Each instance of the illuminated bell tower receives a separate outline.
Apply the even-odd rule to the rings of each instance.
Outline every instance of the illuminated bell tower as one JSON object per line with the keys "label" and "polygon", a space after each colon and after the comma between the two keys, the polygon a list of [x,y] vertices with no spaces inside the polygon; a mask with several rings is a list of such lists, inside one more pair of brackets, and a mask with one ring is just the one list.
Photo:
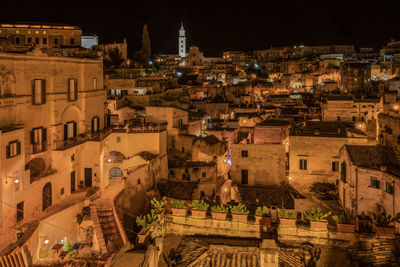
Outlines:
{"label": "illuminated bell tower", "polygon": [[182,21],[181,27],[179,31],[179,35],[178,46],[179,56],[183,57],[182,58],[186,56],[186,42],[185,31],[183,27],[183,23]]}

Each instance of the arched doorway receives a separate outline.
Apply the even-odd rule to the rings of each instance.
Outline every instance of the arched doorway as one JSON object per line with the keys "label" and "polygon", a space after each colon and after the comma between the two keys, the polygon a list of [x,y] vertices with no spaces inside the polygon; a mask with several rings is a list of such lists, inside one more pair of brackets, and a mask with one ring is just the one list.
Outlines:
{"label": "arched doorway", "polygon": [[50,182],[49,182],[43,187],[42,196],[42,209],[43,211],[48,208],[48,207],[52,205],[52,187]]}

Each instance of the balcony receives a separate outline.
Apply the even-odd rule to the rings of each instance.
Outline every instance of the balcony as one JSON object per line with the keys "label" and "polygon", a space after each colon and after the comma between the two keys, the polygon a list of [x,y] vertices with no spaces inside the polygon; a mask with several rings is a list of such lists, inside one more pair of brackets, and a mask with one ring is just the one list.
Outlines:
{"label": "balcony", "polygon": [[113,132],[113,128],[105,128],[97,132],[91,133],[93,132],[88,132],[83,134],[79,134],[79,135],[73,138],[70,138],[66,140],[56,141],[54,142],[55,150],[65,150],[88,141],[101,141],[111,133]]}
{"label": "balcony", "polygon": [[32,154],[36,154],[41,152],[46,151],[46,146],[47,142],[45,140],[44,142],[37,144],[32,144]]}

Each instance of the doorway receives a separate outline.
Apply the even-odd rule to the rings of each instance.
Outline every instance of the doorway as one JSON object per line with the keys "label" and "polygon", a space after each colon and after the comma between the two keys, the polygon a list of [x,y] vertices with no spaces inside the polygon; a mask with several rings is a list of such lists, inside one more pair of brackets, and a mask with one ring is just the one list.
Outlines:
{"label": "doorway", "polygon": [[52,187],[50,182],[49,182],[43,187],[42,196],[42,209],[43,211],[52,205]]}
{"label": "doorway", "polygon": [[85,168],[85,187],[92,187],[92,168]]}
{"label": "doorway", "polygon": [[71,193],[75,192],[76,188],[75,185],[76,187],[75,175],[75,171],[72,171],[70,175],[71,189]]}

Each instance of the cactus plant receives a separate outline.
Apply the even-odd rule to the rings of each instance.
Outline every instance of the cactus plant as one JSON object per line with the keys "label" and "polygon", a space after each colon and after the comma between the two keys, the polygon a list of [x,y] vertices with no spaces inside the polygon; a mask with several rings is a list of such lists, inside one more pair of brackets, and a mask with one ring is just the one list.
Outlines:
{"label": "cactus plant", "polygon": [[171,203],[173,208],[176,209],[185,209],[186,207],[186,205],[184,201],[177,200],[173,200]]}
{"label": "cactus plant", "polygon": [[278,215],[280,218],[287,219],[297,219],[298,212],[296,211],[291,212],[291,211],[286,210],[282,209],[278,209]]}
{"label": "cactus plant", "polygon": [[307,219],[310,219],[308,220],[319,222],[323,220],[329,216],[330,214],[331,216],[331,211],[326,212],[328,213],[323,213],[321,208],[319,207],[316,209],[314,208],[309,211],[304,213]]}
{"label": "cactus plant", "polygon": [[268,207],[264,206],[262,207],[258,207],[255,212],[255,216],[259,216],[260,217],[264,216],[268,216],[270,215],[270,211]]}
{"label": "cactus plant", "polygon": [[333,220],[334,220],[339,224],[349,224],[353,223],[354,219],[354,215],[347,212],[343,212],[338,216],[336,215],[332,216]]}
{"label": "cactus plant", "polygon": [[165,196],[160,200],[158,200],[155,198],[151,199],[151,205],[155,212],[157,214],[161,213],[164,207],[167,202],[167,200]]}
{"label": "cactus plant", "polygon": [[211,211],[217,213],[227,213],[228,211],[228,207],[225,207],[225,206],[221,204],[222,205],[215,205],[211,207]]}
{"label": "cactus plant", "polygon": [[244,204],[240,203],[237,205],[232,206],[231,204],[230,209],[232,214],[247,215],[249,214],[249,212]]}
{"label": "cactus plant", "polygon": [[376,226],[381,227],[386,227],[392,222],[396,220],[396,218],[392,218],[392,216],[391,215],[387,215],[385,210],[381,211],[379,211],[375,213],[373,213],[373,219],[375,223]]}
{"label": "cactus plant", "polygon": [[207,210],[209,206],[210,205],[202,200],[201,201],[199,200],[193,200],[191,204],[189,204],[190,208],[191,206],[193,210],[203,211],[207,211]]}

